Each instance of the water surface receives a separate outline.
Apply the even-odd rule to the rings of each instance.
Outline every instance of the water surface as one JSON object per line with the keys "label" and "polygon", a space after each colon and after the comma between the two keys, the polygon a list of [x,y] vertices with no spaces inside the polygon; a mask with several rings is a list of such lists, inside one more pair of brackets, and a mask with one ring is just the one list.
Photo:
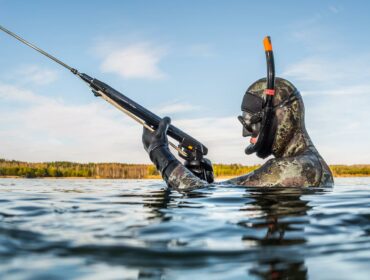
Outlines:
{"label": "water surface", "polygon": [[186,195],[167,191],[161,180],[69,180],[47,179],[0,179],[0,279],[190,279],[239,279],[243,278],[256,279],[369,279],[370,267],[370,178],[340,178],[333,189],[306,189],[221,187],[199,190]]}

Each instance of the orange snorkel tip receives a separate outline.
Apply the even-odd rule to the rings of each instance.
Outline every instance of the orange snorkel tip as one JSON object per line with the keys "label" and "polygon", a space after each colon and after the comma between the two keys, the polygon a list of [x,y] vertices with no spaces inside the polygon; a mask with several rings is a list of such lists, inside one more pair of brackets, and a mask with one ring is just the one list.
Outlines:
{"label": "orange snorkel tip", "polygon": [[272,51],[272,46],[270,36],[266,36],[263,41],[265,51],[267,52],[268,51]]}

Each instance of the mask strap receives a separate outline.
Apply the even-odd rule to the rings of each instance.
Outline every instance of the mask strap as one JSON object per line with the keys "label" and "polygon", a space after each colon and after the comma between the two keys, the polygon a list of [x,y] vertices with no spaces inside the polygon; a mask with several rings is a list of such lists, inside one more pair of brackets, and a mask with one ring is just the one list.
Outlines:
{"label": "mask strap", "polygon": [[277,108],[281,108],[286,106],[294,102],[294,101],[298,100],[297,96],[293,95],[291,95],[291,96],[285,99],[278,104],[274,106],[273,105],[273,110],[276,110]]}

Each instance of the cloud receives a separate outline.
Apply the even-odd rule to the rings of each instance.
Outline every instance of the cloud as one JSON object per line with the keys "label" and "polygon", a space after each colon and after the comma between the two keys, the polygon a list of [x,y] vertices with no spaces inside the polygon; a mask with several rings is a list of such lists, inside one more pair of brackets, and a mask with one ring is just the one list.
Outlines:
{"label": "cloud", "polygon": [[60,101],[38,95],[34,92],[8,85],[0,84],[0,99],[11,101],[20,101],[27,106],[15,107],[7,107],[0,111],[0,137],[1,141],[0,152],[1,157],[24,160],[37,161],[67,160],[88,162],[97,161],[143,162],[146,158],[141,143],[141,128],[102,100],[97,100],[93,103],[78,105],[66,104]]}
{"label": "cloud", "polygon": [[21,75],[23,80],[29,83],[33,83],[37,85],[45,85],[50,84],[57,80],[58,76],[56,72],[52,70],[44,68],[34,65],[30,65],[28,66],[24,66],[20,69],[17,71],[19,76],[20,75]]}
{"label": "cloud", "polygon": [[302,95],[305,96],[321,96],[325,95],[330,96],[348,96],[361,95],[365,95],[369,96],[370,94],[370,84],[360,84],[356,85],[343,87],[340,87],[328,89],[320,90],[314,89],[316,90],[305,90],[301,91]]}
{"label": "cloud", "polygon": [[283,72],[282,76],[292,78],[296,80],[314,82],[324,82],[335,79],[336,80],[342,78],[344,74],[333,69],[334,68],[331,63],[322,59],[315,57],[308,57],[296,63],[292,64]]}
{"label": "cloud", "polygon": [[346,164],[363,163],[369,163],[370,146],[368,144],[370,137],[370,123],[367,121],[370,117],[370,112],[367,107],[370,101],[370,91],[366,94],[327,95],[320,95],[320,92],[314,95],[304,98],[306,105],[306,120],[308,131],[318,149],[329,163],[342,163]]}
{"label": "cloud", "polygon": [[332,28],[327,23],[328,14],[330,16],[333,16],[328,12],[320,13],[322,12],[312,14],[306,17],[299,18],[299,20],[293,21],[289,27],[290,32],[288,33],[289,39],[296,43],[300,45],[295,48],[302,50],[302,53],[332,53],[342,47],[348,39],[342,37],[342,34],[338,33]]}
{"label": "cloud", "polygon": [[192,111],[197,111],[201,109],[201,106],[194,105],[186,103],[174,102],[173,103],[167,104],[162,105],[158,110],[154,110],[156,111],[160,114],[171,114],[187,112]]}
{"label": "cloud", "polygon": [[106,54],[101,66],[101,70],[104,72],[117,74],[126,79],[161,79],[166,77],[165,73],[159,68],[159,64],[165,53],[164,49],[148,44],[141,43],[115,49]]}
{"label": "cloud", "polygon": [[[59,100],[41,96],[35,92],[0,83],[0,98],[15,101],[21,100],[28,106],[14,107],[4,110],[0,110],[0,155],[5,158],[32,161],[48,161],[63,160],[85,162],[115,162],[150,163],[149,158],[142,146],[141,140],[142,128],[130,119],[104,101],[99,99],[92,103],[79,105],[66,104]],[[244,148],[248,144],[246,138],[242,138],[240,125],[235,117],[215,117],[213,118],[181,119],[174,121],[174,125],[196,138],[209,148],[209,157],[213,162],[246,163],[253,163],[260,162],[254,157],[245,157]]]}
{"label": "cloud", "polygon": [[296,81],[307,82],[313,84],[318,82],[321,86],[326,84],[330,88],[336,88],[343,86],[351,87],[356,86],[370,85],[368,78],[370,75],[370,70],[367,66],[367,62],[370,58],[370,53],[362,53],[355,56],[335,57],[330,58],[326,57],[314,56],[307,57],[296,63],[287,66],[285,70],[283,71],[282,76],[296,80]]}
{"label": "cloud", "polygon": [[29,104],[33,104],[51,102],[53,104],[54,100],[47,98],[44,97],[36,94],[30,90],[28,90],[22,89],[13,85],[5,84],[0,83],[0,98],[3,100],[12,101]]}

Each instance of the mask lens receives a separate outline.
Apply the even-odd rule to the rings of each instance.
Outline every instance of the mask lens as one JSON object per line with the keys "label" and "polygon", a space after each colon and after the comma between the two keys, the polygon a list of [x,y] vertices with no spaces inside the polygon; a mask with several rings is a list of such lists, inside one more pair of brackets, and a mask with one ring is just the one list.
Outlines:
{"label": "mask lens", "polygon": [[243,135],[244,137],[251,136],[253,133],[252,129],[245,121],[243,117],[244,116],[238,116],[238,120],[239,120],[243,127]]}

